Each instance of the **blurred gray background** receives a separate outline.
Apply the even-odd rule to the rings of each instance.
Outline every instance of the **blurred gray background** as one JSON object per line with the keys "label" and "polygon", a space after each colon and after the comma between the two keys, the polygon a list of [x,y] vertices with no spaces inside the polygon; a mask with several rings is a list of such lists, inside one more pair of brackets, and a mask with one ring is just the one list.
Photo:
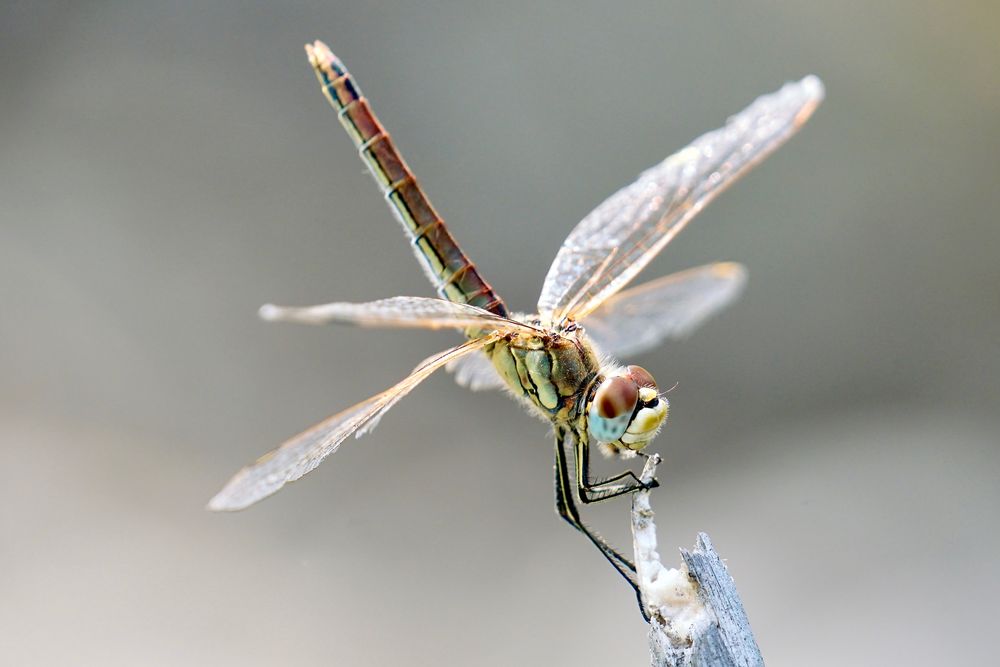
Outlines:
{"label": "blurred gray background", "polygon": [[[417,3],[4,3],[0,35],[0,663],[15,665],[645,664],[644,627],[630,591],[590,546],[554,516],[551,495],[551,446],[546,427],[501,395],[466,393],[442,372],[401,403],[371,436],[348,444],[310,477],[245,513],[212,516],[202,506],[235,470],[287,436],[397,381],[421,358],[458,341],[454,334],[267,325],[254,315],[264,301],[300,304],[431,293],[399,230],[320,93],[302,52],[304,41],[322,37],[344,58],[461,243],[513,308],[530,309],[560,241],[591,207],[646,168],[785,81],[815,72],[826,82],[828,99],[802,133],[709,208],[641,277],[733,258],[750,267],[746,298],[691,338],[636,358],[673,390],[671,423],[653,446],[666,457],[656,495],[662,553],[669,562],[704,529],[726,557],[769,665],[988,664],[993,658],[1000,479],[1000,262],[998,6],[981,2],[796,3],[582,2],[500,3],[478,1]],[[627,544],[627,502],[596,507],[587,516],[606,536]]]}

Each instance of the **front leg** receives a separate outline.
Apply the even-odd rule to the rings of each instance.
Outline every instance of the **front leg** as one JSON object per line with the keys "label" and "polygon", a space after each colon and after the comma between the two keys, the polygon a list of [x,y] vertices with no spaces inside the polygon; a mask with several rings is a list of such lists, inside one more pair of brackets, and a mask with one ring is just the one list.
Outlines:
{"label": "front leg", "polygon": [[646,485],[631,471],[626,471],[615,476],[599,482],[591,482],[590,477],[589,465],[590,455],[588,434],[576,433],[574,440],[574,453],[576,468],[576,490],[578,499],[585,504],[593,503],[638,491],[654,488],[659,485],[655,479]]}
{"label": "front leg", "polygon": [[595,532],[588,528],[582,521],[573,500],[570,490],[570,470],[565,449],[565,433],[561,430],[557,430],[555,446],[555,479],[556,509],[558,514],[571,525],[582,533],[593,543],[632,587],[638,590],[635,575],[635,567],[632,562],[620,554]]}

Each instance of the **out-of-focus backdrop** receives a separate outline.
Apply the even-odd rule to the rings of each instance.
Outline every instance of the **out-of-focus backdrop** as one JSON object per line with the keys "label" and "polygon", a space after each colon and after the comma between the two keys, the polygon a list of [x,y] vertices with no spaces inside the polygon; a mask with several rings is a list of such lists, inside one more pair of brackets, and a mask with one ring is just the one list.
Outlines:
{"label": "out-of-focus backdrop", "polygon": [[[264,301],[301,304],[431,293],[401,233],[318,89],[301,45],[320,37],[345,59],[460,242],[514,309],[530,309],[560,241],[588,210],[641,171],[787,80],[818,73],[828,98],[802,133],[705,211],[641,279],[714,260],[739,259],[751,270],[746,298],[690,338],[636,358],[672,391],[672,420],[654,445],[666,457],[655,498],[665,559],[707,530],[730,565],[765,657],[771,665],[987,664],[994,656],[1000,504],[1000,297],[998,7],[982,2],[705,3],[701,2],[431,3],[11,2],[0,10],[0,660],[12,665],[644,664],[644,628],[630,591],[587,543],[554,516],[551,495],[551,446],[546,427],[501,395],[465,393],[442,372],[401,403],[371,436],[348,444],[312,475],[245,513],[213,516],[202,507],[232,472],[283,438],[397,381],[422,357],[457,342],[455,335],[267,325],[254,315]],[[627,502],[612,502],[586,514],[603,533],[627,545]]]}

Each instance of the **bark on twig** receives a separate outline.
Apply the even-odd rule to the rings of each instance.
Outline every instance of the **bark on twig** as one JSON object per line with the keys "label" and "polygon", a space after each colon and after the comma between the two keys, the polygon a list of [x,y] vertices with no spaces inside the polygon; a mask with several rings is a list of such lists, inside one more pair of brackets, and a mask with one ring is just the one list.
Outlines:
{"label": "bark on twig", "polygon": [[[657,541],[654,515],[649,502],[650,491],[640,491],[633,496],[632,527],[637,571],[644,608],[650,619],[649,641],[652,667],[762,667],[764,663],[733,581],[706,534],[699,533],[694,551],[681,550],[683,562],[680,568],[664,568],[656,551]],[[652,480],[660,458],[654,454],[648,460],[642,474],[643,481]]]}

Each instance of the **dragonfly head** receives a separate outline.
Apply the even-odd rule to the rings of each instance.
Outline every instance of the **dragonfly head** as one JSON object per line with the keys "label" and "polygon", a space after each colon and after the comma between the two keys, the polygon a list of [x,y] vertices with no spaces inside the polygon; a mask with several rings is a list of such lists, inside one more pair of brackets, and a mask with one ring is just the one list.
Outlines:
{"label": "dragonfly head", "polygon": [[587,410],[588,428],[592,436],[603,443],[608,443],[612,451],[622,448],[633,451],[641,450],[655,437],[666,419],[668,411],[668,402],[658,391],[655,381],[650,373],[641,367],[633,365],[608,375],[598,384]]}

